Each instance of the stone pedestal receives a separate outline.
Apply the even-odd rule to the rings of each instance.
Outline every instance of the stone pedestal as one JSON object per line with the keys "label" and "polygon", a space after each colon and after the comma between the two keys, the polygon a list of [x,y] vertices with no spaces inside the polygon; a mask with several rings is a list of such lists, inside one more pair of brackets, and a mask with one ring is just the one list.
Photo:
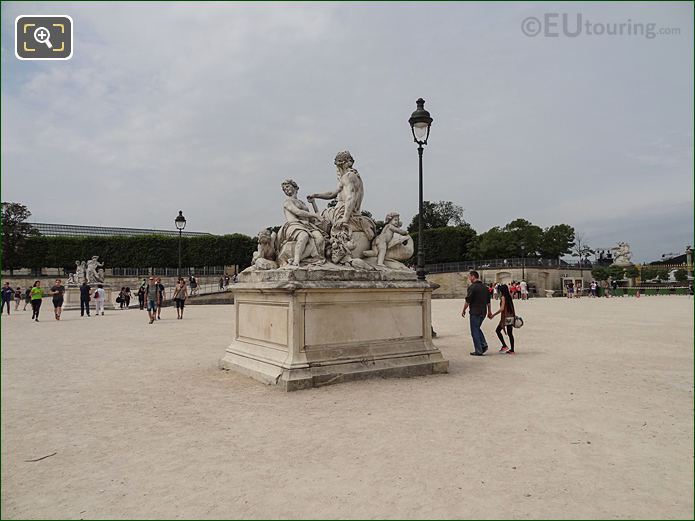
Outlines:
{"label": "stone pedestal", "polygon": [[320,270],[271,270],[251,274],[233,288],[236,320],[234,339],[220,362],[220,368],[236,370],[267,384],[276,385],[288,391],[371,377],[406,377],[448,372],[448,362],[431,342],[431,288],[427,283],[416,281],[412,273],[376,272],[352,272],[351,277],[364,280],[339,280],[347,275],[343,272],[324,272]]}
{"label": "stone pedestal", "polygon": [[[63,310],[80,310],[80,286],[67,286],[64,296],[64,301]],[[115,308],[112,286],[107,285],[102,285],[105,293],[105,310],[114,310]],[[95,301],[93,297],[97,285],[91,285],[90,294],[92,297],[90,301],[90,310],[95,310]]]}

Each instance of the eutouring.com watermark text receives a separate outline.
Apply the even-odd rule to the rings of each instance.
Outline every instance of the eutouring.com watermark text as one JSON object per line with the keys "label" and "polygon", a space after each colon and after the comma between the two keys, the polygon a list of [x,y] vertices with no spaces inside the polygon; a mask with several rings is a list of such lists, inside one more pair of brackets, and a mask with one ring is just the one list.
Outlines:
{"label": "eutouring.com watermark text", "polygon": [[531,37],[561,37],[574,38],[582,36],[607,37],[642,37],[648,39],[653,39],[659,36],[681,35],[680,27],[661,27],[651,22],[639,22],[628,19],[620,22],[604,21],[595,21],[586,17],[581,13],[559,13],[551,12],[536,16],[530,16],[523,19],[521,23],[521,29],[524,35]]}

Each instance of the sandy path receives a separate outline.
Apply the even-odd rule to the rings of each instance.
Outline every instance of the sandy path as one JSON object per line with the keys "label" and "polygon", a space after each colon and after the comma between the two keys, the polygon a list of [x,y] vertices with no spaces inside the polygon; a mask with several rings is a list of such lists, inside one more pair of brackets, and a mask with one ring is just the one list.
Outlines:
{"label": "sandy path", "polygon": [[[451,362],[449,375],[412,379],[363,381],[286,394],[215,367],[232,332],[232,306],[191,306],[186,321],[173,320],[174,310],[165,309],[165,319],[150,327],[140,311],[112,312],[104,317],[81,318],[73,311],[57,324],[46,305],[42,322],[35,325],[25,313],[2,318],[2,518],[265,518],[312,517],[457,518],[604,518],[631,517],[686,518],[693,517],[693,301],[685,297],[653,297],[638,299],[542,299],[518,304],[527,324],[518,333],[518,356],[470,357],[471,341],[460,314],[461,301],[433,301],[434,324],[441,337],[436,341]],[[485,325],[490,345],[495,346],[492,322]],[[55,452],[53,456],[37,462],[24,462]]]}

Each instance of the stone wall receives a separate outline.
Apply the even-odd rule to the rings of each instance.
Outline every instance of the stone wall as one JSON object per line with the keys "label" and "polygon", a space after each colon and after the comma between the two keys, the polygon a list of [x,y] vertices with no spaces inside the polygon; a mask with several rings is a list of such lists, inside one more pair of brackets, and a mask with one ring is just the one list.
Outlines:
{"label": "stone wall", "polygon": [[[535,284],[538,297],[545,297],[545,290],[556,290],[556,297],[561,289],[563,277],[583,278],[585,288],[592,280],[590,269],[585,269],[580,277],[580,269],[536,268],[526,268],[524,272],[525,280],[529,283]],[[433,292],[433,298],[461,298],[465,297],[468,285],[468,272],[456,272],[452,273],[436,273],[427,275],[427,280],[441,286]],[[519,282],[522,278],[522,268],[495,268],[493,269],[478,269],[482,281],[487,284],[497,282],[508,283],[514,280]]]}

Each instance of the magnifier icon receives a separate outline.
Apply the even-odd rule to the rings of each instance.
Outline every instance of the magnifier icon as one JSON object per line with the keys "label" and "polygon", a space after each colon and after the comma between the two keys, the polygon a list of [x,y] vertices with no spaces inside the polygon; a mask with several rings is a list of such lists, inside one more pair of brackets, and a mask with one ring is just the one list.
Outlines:
{"label": "magnifier icon", "polygon": [[53,47],[50,41],[50,34],[49,30],[44,27],[38,27],[34,32],[34,37],[37,42],[46,44],[46,45],[50,50]]}

